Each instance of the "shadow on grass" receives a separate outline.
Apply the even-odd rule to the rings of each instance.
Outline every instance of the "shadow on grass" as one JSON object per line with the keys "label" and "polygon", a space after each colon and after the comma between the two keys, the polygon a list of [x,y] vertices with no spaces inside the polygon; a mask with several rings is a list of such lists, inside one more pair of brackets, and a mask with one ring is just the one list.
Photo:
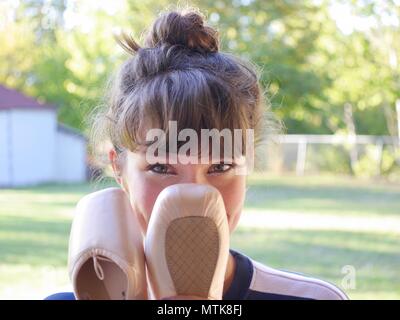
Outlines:
{"label": "shadow on grass", "polygon": [[67,262],[68,246],[68,241],[71,224],[70,220],[45,220],[26,217],[6,216],[1,216],[0,222],[2,227],[0,234],[0,259],[2,264],[28,264],[34,266],[42,265],[65,266]]}
{"label": "shadow on grass", "polygon": [[376,215],[381,215],[385,214],[396,215],[400,215],[400,191],[392,190],[371,190],[371,187],[366,188],[358,187],[358,188],[342,186],[307,186],[303,185],[297,186],[293,186],[273,184],[269,185],[267,181],[261,182],[250,182],[246,197],[246,207],[250,208],[263,209],[296,210],[318,212],[322,214],[332,212],[338,213],[351,211],[352,213]]}
{"label": "shadow on grass", "polygon": [[94,183],[69,184],[64,184],[46,183],[35,186],[29,187],[19,187],[11,189],[5,189],[8,190],[25,192],[34,193],[32,194],[43,193],[52,194],[54,193],[59,194],[57,193],[78,194],[84,194],[92,192],[98,190],[110,187],[119,187],[114,180],[108,179],[98,183],[92,182]]}
{"label": "shadow on grass", "polygon": [[357,290],[370,291],[378,290],[396,292],[400,295],[400,279],[398,275],[398,268],[400,264],[400,238],[395,234],[380,234],[356,232],[344,232],[320,230],[267,230],[240,228],[232,236],[232,246],[253,259],[271,267],[300,273],[330,281],[339,286],[343,277],[342,268],[347,265],[353,266],[356,270],[357,282]]}

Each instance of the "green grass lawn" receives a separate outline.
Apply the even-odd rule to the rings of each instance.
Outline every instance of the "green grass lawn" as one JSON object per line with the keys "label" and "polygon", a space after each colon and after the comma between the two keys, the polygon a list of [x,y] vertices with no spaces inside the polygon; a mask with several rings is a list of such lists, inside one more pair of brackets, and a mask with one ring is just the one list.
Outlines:
{"label": "green grass lawn", "polygon": [[[350,264],[356,272],[356,288],[344,290],[352,299],[400,299],[400,184],[377,181],[356,180],[346,177],[323,176],[317,177],[269,176],[254,174],[249,180],[245,207],[240,225],[231,238],[232,247],[256,260],[277,268],[302,273],[327,280],[341,287],[344,274],[342,268]],[[32,188],[12,189],[0,189],[0,299],[41,299],[52,292],[71,290],[66,267],[69,231],[74,207],[81,196],[109,185],[105,184],[95,186],[85,185],[44,185]]]}

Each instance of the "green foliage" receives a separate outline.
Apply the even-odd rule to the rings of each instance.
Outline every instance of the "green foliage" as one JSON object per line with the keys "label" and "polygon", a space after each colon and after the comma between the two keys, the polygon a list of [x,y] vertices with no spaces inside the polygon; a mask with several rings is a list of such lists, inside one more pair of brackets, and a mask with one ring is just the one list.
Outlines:
{"label": "green foliage", "polygon": [[330,172],[340,174],[350,174],[351,172],[349,153],[342,146],[320,145],[309,145],[307,152],[307,172]]}
{"label": "green foliage", "polygon": [[381,159],[380,159],[378,154],[379,150],[379,146],[371,145],[367,145],[363,154],[359,158],[355,165],[354,172],[356,176],[363,177],[368,177],[368,178],[372,177],[379,176],[380,172],[380,163]]}
{"label": "green foliage", "polygon": [[390,147],[383,149],[381,165],[381,170],[383,175],[387,176],[388,179],[392,181],[399,181],[400,179],[400,167],[399,163],[400,155],[400,149],[397,148],[397,149]]}
{"label": "green foliage", "polygon": [[[260,66],[262,84],[268,92],[274,112],[285,121],[289,133],[302,133],[329,134],[345,129],[343,106],[347,102],[352,105],[357,134],[396,134],[393,124],[394,106],[400,90],[400,33],[398,24],[386,22],[400,19],[399,7],[392,1],[379,2],[339,1],[271,1],[207,0],[187,2],[198,7],[208,16],[209,22],[220,30],[222,49],[250,59]],[[114,42],[113,33],[115,27],[130,31],[137,40],[161,10],[173,8],[169,1],[161,0],[138,1],[134,0],[117,1],[113,6],[94,1],[40,1],[24,0],[17,6],[12,7],[10,2],[0,6],[0,13],[7,17],[0,24],[0,82],[32,95],[39,99],[59,106],[59,120],[84,131],[84,120],[89,111],[102,102],[108,78],[127,56]],[[343,3],[351,14],[376,22],[368,28],[343,34],[330,14],[331,7]]]}

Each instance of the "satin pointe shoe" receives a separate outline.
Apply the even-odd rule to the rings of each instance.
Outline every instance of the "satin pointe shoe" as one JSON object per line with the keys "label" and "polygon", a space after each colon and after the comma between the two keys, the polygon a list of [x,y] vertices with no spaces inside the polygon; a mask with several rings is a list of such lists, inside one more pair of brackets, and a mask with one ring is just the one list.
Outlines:
{"label": "satin pointe shoe", "polygon": [[222,197],[217,189],[209,185],[189,183],[190,184],[175,184],[164,189],[157,198],[150,218],[145,241],[145,253],[149,285],[154,299],[168,299],[173,297],[192,296],[207,300],[222,300],[224,279],[229,255],[229,230],[226,212]]}
{"label": "satin pointe shoe", "polygon": [[68,264],[69,275],[72,282],[74,292],[76,299],[93,300],[126,300],[147,299],[147,289],[145,267],[145,260],[143,248],[143,237],[137,220],[128,198],[123,190],[118,188],[108,188],[84,196],[77,204],[70,234]]}

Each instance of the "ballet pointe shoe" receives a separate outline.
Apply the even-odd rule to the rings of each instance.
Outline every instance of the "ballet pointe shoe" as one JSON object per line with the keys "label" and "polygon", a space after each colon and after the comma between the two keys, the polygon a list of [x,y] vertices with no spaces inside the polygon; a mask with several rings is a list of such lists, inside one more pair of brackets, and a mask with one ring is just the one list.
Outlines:
{"label": "ballet pointe shoe", "polygon": [[132,209],[128,198],[123,190],[118,188],[109,188],[84,196],[77,204],[71,230],[69,245],[68,268],[76,299],[95,300],[124,300],[147,299],[147,289],[142,235],[135,214]]}
{"label": "ballet pointe shoe", "polygon": [[164,189],[157,198],[150,218],[145,241],[145,253],[149,284],[154,299],[181,299],[192,296],[206,300],[222,300],[222,295],[225,275],[229,254],[229,230],[225,208],[222,197],[217,189],[209,185],[189,183],[190,184],[175,184]]}

